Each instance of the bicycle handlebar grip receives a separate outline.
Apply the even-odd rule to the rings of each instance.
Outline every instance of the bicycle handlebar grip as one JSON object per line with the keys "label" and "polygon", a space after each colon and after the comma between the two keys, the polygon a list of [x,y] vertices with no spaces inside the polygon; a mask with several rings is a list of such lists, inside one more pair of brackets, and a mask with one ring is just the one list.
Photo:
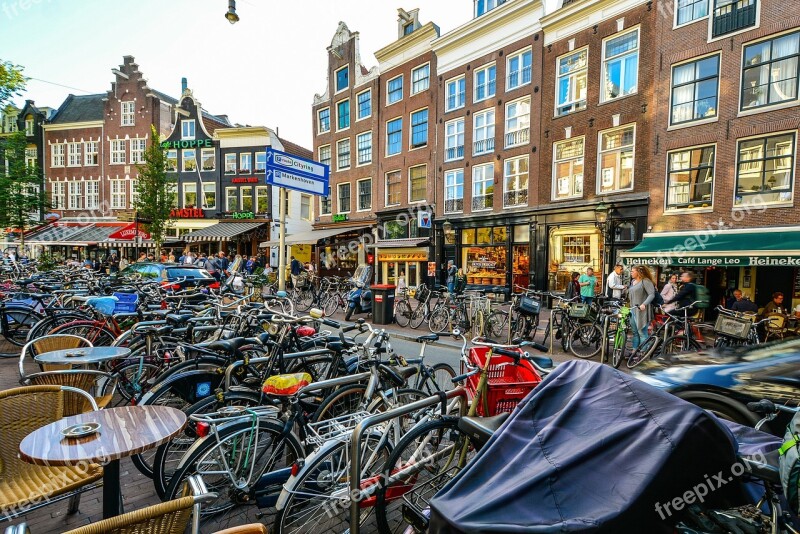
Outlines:
{"label": "bicycle handlebar grip", "polygon": [[340,328],[341,324],[339,322],[329,319],[325,318],[321,321],[324,325],[329,326],[335,328]]}
{"label": "bicycle handlebar grip", "polygon": [[761,401],[747,403],[747,408],[751,411],[760,414],[765,415],[776,412],[777,408],[773,402],[766,399],[759,400]]}
{"label": "bicycle handlebar grip", "polygon": [[455,384],[461,382],[467,378],[476,374],[480,372],[480,369],[463,374],[454,377],[450,380]]}
{"label": "bicycle handlebar grip", "polygon": [[548,352],[548,347],[542,344],[534,342],[530,342],[525,346],[529,346],[532,347],[537,350],[543,352]]}
{"label": "bicycle handlebar grip", "polygon": [[512,358],[519,359],[522,355],[520,352],[513,350],[498,348],[494,348],[493,351],[495,354],[499,354],[512,357]]}
{"label": "bicycle handlebar grip", "polygon": [[351,331],[359,328],[359,325],[357,324],[353,324],[343,327],[341,330],[342,333],[350,332]]}

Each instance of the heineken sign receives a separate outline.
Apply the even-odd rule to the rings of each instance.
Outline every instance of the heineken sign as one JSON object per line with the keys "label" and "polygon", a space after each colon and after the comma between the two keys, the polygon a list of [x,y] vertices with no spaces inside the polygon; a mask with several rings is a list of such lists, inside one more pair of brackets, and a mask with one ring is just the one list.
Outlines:
{"label": "heineken sign", "polygon": [[641,263],[649,265],[668,266],[707,267],[742,267],[775,266],[800,267],[800,256],[788,255],[756,256],[723,255],[715,256],[668,256],[631,257],[625,257],[626,263],[631,264]]}
{"label": "heineken sign", "polygon": [[190,140],[165,141],[161,143],[162,149],[205,148],[213,148],[213,143],[212,139],[194,139]]}

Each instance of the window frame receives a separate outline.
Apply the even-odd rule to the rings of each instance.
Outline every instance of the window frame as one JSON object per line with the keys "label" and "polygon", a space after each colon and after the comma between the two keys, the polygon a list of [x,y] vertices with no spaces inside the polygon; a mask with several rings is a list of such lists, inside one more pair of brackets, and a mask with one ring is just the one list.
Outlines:
{"label": "window frame", "polygon": [[[230,210],[231,199],[235,198],[235,205],[237,210],[240,204],[239,195],[239,188],[235,186],[225,186],[225,213],[231,213],[236,210]],[[233,192],[233,195],[230,194]]]}
{"label": "window frame", "polygon": [[[530,175],[531,171],[530,164],[530,157],[526,154],[518,156],[506,158],[503,161],[503,208],[514,208],[527,206],[529,202],[530,180]],[[521,172],[510,175],[506,175],[507,164],[513,161],[521,161],[523,160],[527,161],[527,170],[526,187],[511,190],[507,188],[509,178],[522,176]],[[525,202],[513,204],[506,204],[506,194],[523,191],[525,192]],[[518,183],[520,178],[515,178]]]}
{"label": "window frame", "polygon": [[[473,113],[472,128],[472,142],[473,140],[472,155],[476,156],[494,153],[496,142],[495,143],[496,132],[496,120],[497,114],[495,108],[488,108],[477,112]],[[478,117],[488,117],[489,115],[493,116],[491,124],[485,120],[483,126],[478,126]],[[482,141],[487,147],[491,143],[491,147],[481,151],[476,150],[477,144]],[[478,129],[487,131],[483,139],[478,139]],[[488,135],[488,128],[491,128],[492,136]]]}
{"label": "window frame", "polygon": [[[496,62],[493,61],[473,70],[473,103],[483,102],[496,96],[497,92],[497,67]],[[478,75],[485,72],[488,80],[488,74],[491,69],[494,69],[494,73],[493,82],[488,81],[483,85],[488,85],[489,87],[493,87],[492,93],[489,94],[487,86],[487,91],[483,97],[479,98],[478,93],[479,86],[478,81]]]}
{"label": "window frame", "polygon": [[[334,70],[334,94],[337,94],[347,90],[350,86],[349,68],[349,64]],[[339,73],[346,70],[346,75],[347,77],[345,86],[341,88],[339,86]]]}
{"label": "window frame", "polygon": [[[670,70],[669,128],[677,128],[709,122],[714,122],[719,120],[719,111],[721,83],[721,73],[722,61],[721,52],[719,51],[696,57],[671,65]],[[674,97],[676,88],[675,81],[675,71],[679,68],[693,63],[696,64],[710,58],[717,56],[716,95],[717,107],[716,107],[714,116],[695,118],[678,122],[673,122],[674,110],[675,106]],[[682,83],[679,87],[684,87],[694,83],[695,87],[695,99],[691,102],[695,104],[701,100],[696,98],[697,86],[700,82],[711,80],[714,77],[706,77],[704,78],[697,78],[689,82]]]}
{"label": "window frame", "polygon": [[[372,164],[373,140],[372,130],[355,135],[356,137],[356,166],[362,166]],[[367,160],[362,161],[362,152],[361,139],[366,136],[368,136],[369,142],[368,150],[369,152],[369,156]]]}
{"label": "window frame", "polygon": [[[332,148],[330,143],[318,146],[317,157],[319,158],[319,162],[326,165],[331,166],[332,156]],[[326,159],[322,157],[322,150],[327,148],[328,154],[327,163],[323,160]]]}
{"label": "window frame", "polygon": [[[253,165],[254,169],[253,170],[254,174],[265,174],[266,170],[266,151],[258,151],[254,153]],[[259,166],[259,159],[263,160],[261,166]]]}
{"label": "window frame", "polygon": [[[635,122],[599,131],[598,134],[597,154],[596,193],[597,195],[615,194],[634,190],[635,184],[636,147],[637,133],[637,124]],[[632,157],[630,186],[623,189],[616,189],[608,191],[602,191],[602,154],[621,151],[622,147],[606,150],[602,150],[602,139],[604,134],[608,134],[619,131],[625,130],[631,128],[633,131],[633,138],[630,146]],[[622,170],[621,158],[615,170]],[[621,176],[617,176],[617,182]]]}
{"label": "window frame", "polygon": [[51,167],[58,168],[65,167],[67,162],[66,155],[67,151],[66,147],[66,143],[52,143],[51,146]]}
{"label": "window frame", "polygon": [[[404,86],[403,74],[399,74],[399,75],[387,80],[386,85],[386,105],[387,107],[403,100]],[[396,80],[400,80],[399,93],[400,95],[398,99],[392,101],[392,93],[396,93],[398,89],[390,90],[390,84]]]}
{"label": "window frame", "polygon": [[[412,82],[410,95],[413,95],[421,93],[429,89],[430,87],[430,62],[427,62],[412,69],[410,76]],[[427,68],[427,76],[416,81],[414,80],[414,76],[416,72]],[[415,85],[422,80],[427,80],[424,87],[415,90]]]}
{"label": "window frame", "polygon": [[[556,201],[569,200],[583,198],[585,191],[586,165],[586,135],[559,140],[553,143],[551,200]],[[571,194],[564,196],[559,196],[557,193],[559,184],[558,183],[557,165],[569,162],[570,168],[570,188]],[[558,146],[577,141],[581,141],[582,145],[582,152],[580,156],[573,156],[560,159],[557,159]],[[577,189],[576,184],[576,174],[574,169],[579,159],[582,168],[580,193],[574,193]]]}
{"label": "window frame", "polygon": [[[494,169],[494,162],[491,162],[472,166],[471,199],[471,212],[492,211],[494,203],[494,191],[496,184]],[[488,197],[490,193],[493,197],[489,207],[475,208],[475,198],[479,197]],[[477,196],[476,192],[478,184],[482,184],[481,189],[482,194]],[[492,193],[486,191],[489,186],[485,185],[491,181]],[[480,169],[481,180],[476,180],[476,175]],[[482,170],[487,168],[490,172],[487,174]]]}
{"label": "window frame", "polygon": [[[130,164],[140,164],[145,162],[145,154],[147,146],[146,143],[146,139],[137,137],[130,139]],[[135,155],[139,155],[139,159],[135,159]]]}
{"label": "window frame", "polygon": [[[709,0],[709,14],[708,35],[707,40],[709,43],[723,39],[729,38],[742,33],[754,30],[760,27],[760,19],[762,3],[763,0],[752,0],[755,5],[755,19],[752,25],[740,27],[732,31],[715,36],[714,33],[714,29],[715,13],[717,9],[717,0]],[[737,4],[736,0],[730,3],[733,4]]]}
{"label": "window frame", "polygon": [[711,11],[710,7],[713,0],[690,0],[690,5],[693,6],[701,2],[705,2],[706,6],[706,14],[701,17],[695,18],[686,22],[680,23],[678,19],[680,11],[679,4],[680,0],[674,0],[673,8],[674,12],[673,29],[681,28],[710,18]]}
{"label": "window frame", "polygon": [[[178,149],[167,149],[165,156],[165,168],[166,172],[178,172]],[[170,168],[169,162],[174,160],[174,166]],[[174,157],[170,157],[170,153],[174,153]]]}
{"label": "window frame", "polygon": [[320,214],[321,216],[326,215],[332,215],[332,200],[330,196],[319,196]]}
{"label": "window frame", "polygon": [[[87,140],[89,141],[84,141],[84,166],[99,166],[99,141]],[[91,162],[90,157],[93,157],[94,162]],[[91,146],[92,150],[89,150]]]}
{"label": "window frame", "polygon": [[[127,165],[127,152],[125,139],[120,139],[110,139],[110,165]],[[115,161],[115,158],[117,158],[121,155],[121,161]],[[114,148],[121,146],[121,150]]]}
{"label": "window frame", "polygon": [[[556,58],[555,106],[554,117],[562,117],[588,109],[589,48],[588,45],[564,54]],[[572,100],[560,103],[560,83],[563,78],[577,78],[582,72],[586,75],[586,96],[582,101],[584,106],[580,107],[581,100]],[[585,63],[582,68],[565,74],[561,74],[561,61],[570,57],[579,55],[585,53]],[[569,106],[573,109],[562,112],[562,108]]]}
{"label": "window frame", "polygon": [[[460,167],[445,171],[443,178],[444,184],[444,213],[450,214],[459,213],[463,213],[464,201],[464,197],[465,177],[464,168]],[[461,201],[461,209],[448,209],[448,202],[453,201],[456,208],[458,207],[457,200]],[[461,190],[461,194],[460,197],[456,196],[449,198],[449,196],[451,189],[455,189],[455,194],[457,195],[459,185]],[[449,178],[454,176],[456,178],[453,184],[449,183]],[[458,182],[458,173],[460,173],[461,179],[460,184]]]}
{"label": "window frame", "polygon": [[[256,198],[254,192],[254,187],[250,185],[244,185],[239,187],[239,208],[241,212],[251,212],[255,213],[256,205]],[[250,202],[250,206],[248,209],[245,205],[245,201],[249,196]]]}
{"label": "window frame", "polygon": [[[218,199],[217,191],[215,182],[204,182],[202,190],[202,201],[201,208],[208,210],[213,210],[217,209]],[[208,194],[207,187],[210,186],[211,190],[210,192],[213,193],[213,199],[214,201],[212,205],[208,201],[207,192]]]}
{"label": "window frame", "polygon": [[[356,122],[362,120],[366,119],[372,116],[372,107],[371,88],[369,88],[356,94]],[[369,104],[369,113],[365,115],[361,115],[361,110],[362,106],[360,100],[361,96],[365,94],[369,96],[368,100]]]}
{"label": "window frame", "polygon": [[[372,207],[372,198],[373,194],[372,187],[372,181],[371,177],[357,180],[356,183],[357,194],[356,211],[359,212],[364,212],[371,211]],[[369,199],[369,205],[366,207],[362,207],[361,201],[362,197],[361,184],[369,181],[370,186]]]}
{"label": "window frame", "polygon": [[[253,174],[253,157],[252,152],[246,151],[248,152],[239,152],[239,165],[238,174]],[[248,164],[246,166],[244,160],[248,160]]]}
{"label": "window frame", "polygon": [[[120,112],[120,126],[123,127],[135,126],[135,116],[136,112],[135,105],[135,99],[130,101],[121,101],[120,104],[121,105]],[[126,111],[126,107],[129,108]]]}
{"label": "window frame", "polygon": [[[741,157],[741,144],[748,141],[759,140],[763,140],[766,147],[770,138],[774,138],[786,136],[792,136],[793,146],[792,160],[789,169],[791,173],[791,187],[790,191],[791,195],[791,199],[767,203],[761,201],[758,205],[765,208],[774,207],[784,207],[794,204],[794,194],[795,188],[794,184],[797,178],[797,154],[798,130],[794,129],[751,136],[736,139],[736,163],[734,179],[733,198],[733,204],[732,209],[747,209],[748,203],[737,204],[736,199],[739,193],[740,168],[742,164]],[[763,164],[770,159],[784,158],[788,156],[775,156],[768,158],[766,155],[758,160]],[[766,171],[762,169],[762,187],[765,180],[764,176]],[[756,194],[763,192],[759,190]]]}
{"label": "window frame", "polygon": [[[533,65],[533,54],[532,47],[528,46],[512,53],[507,56],[506,61],[505,91],[515,90],[528,84],[532,83]],[[520,76],[520,82],[515,85],[510,84],[510,79],[513,73],[514,75],[518,71],[511,71],[510,65],[511,61],[516,58],[520,58],[520,68],[518,72]],[[521,65],[525,62],[521,60],[526,53],[530,53],[531,57],[529,69],[528,80],[524,81],[525,77],[524,75],[525,67]]]}
{"label": "window frame", "polygon": [[[196,139],[196,121],[193,119],[181,119],[181,140],[192,140]],[[188,126],[191,131],[190,133],[186,131]]]}
{"label": "window frame", "polygon": [[[386,207],[399,206],[402,202],[402,172],[399,168],[395,170],[387,171],[384,176],[385,192],[384,205]],[[397,193],[398,198],[396,203],[390,203],[390,186],[397,186]],[[397,181],[390,184],[389,181],[390,176],[397,176]]]}
{"label": "window frame", "polygon": [[[331,128],[330,129],[331,124],[330,119],[330,106],[317,110],[317,135],[330,132]],[[327,129],[322,129],[323,122],[322,121],[322,113],[327,111]]]}
{"label": "window frame", "polygon": [[[792,29],[747,42],[742,44],[741,49],[739,101],[739,106],[738,113],[740,116],[758,113],[778,109],[797,106],[800,101],[800,49],[797,54],[783,57],[777,60],[771,59],[767,62],[762,62],[757,64],[760,68],[769,67],[774,63],[784,61],[787,59],[797,58],[797,63],[796,86],[795,84],[796,97],[791,100],[786,100],[775,103],[768,103],[758,106],[744,107],[745,81],[745,71],[748,66],[745,64],[746,50],[748,46],[756,46],[769,41],[774,41],[789,35],[796,34],[799,41],[800,39],[800,28],[792,28]],[[768,81],[767,85],[768,97],[769,97],[769,87],[774,83]],[[770,52],[772,57],[772,44],[770,44]],[[754,68],[755,64],[749,66],[749,68]],[[771,78],[771,69],[769,69]]]}
{"label": "window frame", "polygon": [[[236,175],[238,168],[238,158],[236,152],[229,152],[224,154],[224,175]],[[229,165],[232,159],[233,165],[232,170]]]}
{"label": "window frame", "polygon": [[[259,214],[266,214],[271,212],[269,193],[269,186],[254,186],[254,197],[253,203],[254,213]],[[259,208],[259,202],[262,196],[266,198],[266,211],[261,211]]]}
{"label": "window frame", "polygon": [[[345,131],[349,129],[351,124],[351,114],[350,99],[348,98],[338,101],[336,104],[336,116],[337,132]],[[347,107],[347,111],[346,118],[347,122],[346,126],[342,127],[341,125],[342,117],[343,116],[340,111],[340,106],[346,103]]]}
{"label": "window frame", "polygon": [[[619,100],[623,98],[635,95],[639,93],[641,62],[641,25],[636,25],[618,32],[603,39],[601,47],[601,79],[600,104]],[[636,49],[636,89],[628,94],[623,94],[624,79],[621,77],[620,90],[620,94],[615,97],[607,98],[605,90],[602,86],[605,79],[609,62],[617,60],[626,59],[634,55],[630,50],[611,58],[607,57],[606,50],[608,41],[625,36],[634,32],[637,34]],[[620,70],[621,76],[624,74],[625,69],[621,67]]]}
{"label": "window frame", "polygon": [[[429,140],[429,135],[430,115],[428,106],[410,112],[409,117],[410,128],[409,141],[409,150],[415,150],[427,147]],[[416,125],[418,127],[424,123],[419,123],[415,125],[414,121],[414,117],[424,112],[425,113],[424,128],[424,132],[425,138],[424,143],[416,144],[414,142],[415,134],[414,130]]]}
{"label": "window frame", "polygon": [[[465,117],[458,117],[445,122],[444,128],[445,137],[444,158],[444,162],[450,162],[464,159],[465,145]],[[449,129],[452,125],[456,125],[455,133],[453,134],[449,133]],[[450,139],[455,137],[456,141],[455,145],[451,148],[450,144]],[[460,135],[461,142],[460,146],[461,150],[460,156],[458,150],[459,146],[458,141]],[[461,126],[461,130],[459,134],[458,127],[459,122]],[[453,152],[452,158],[449,153],[452,148]]]}
{"label": "window frame", "polygon": [[[504,148],[507,149],[522,146],[530,142],[530,131],[531,127],[530,120],[532,99],[530,94],[505,103],[504,128]],[[508,144],[509,134],[524,130],[526,128],[518,128],[511,131],[508,126],[509,116],[509,106],[520,104],[521,103],[527,101],[528,107],[528,127],[528,136],[526,140],[512,144]],[[513,117],[513,119],[518,120],[523,115],[519,114]]]}
{"label": "window frame", "polygon": [[[389,157],[403,153],[403,145],[402,141],[403,131],[403,117],[399,116],[392,119],[387,120],[385,124],[386,132],[385,155]],[[399,139],[397,143],[397,152],[390,152],[390,147],[392,144],[390,141],[392,135],[399,135]],[[389,128],[391,124],[396,122],[399,121],[399,129],[395,132],[390,132]]]}
{"label": "window frame", "polygon": [[[67,209],[72,210],[78,210],[83,209],[83,182],[78,180],[72,180],[67,182],[68,186],[67,199]],[[111,209],[121,209],[119,208],[115,208],[112,203]]]}
{"label": "window frame", "polygon": [[[181,168],[182,172],[197,172],[198,165],[197,158],[197,152],[195,148],[188,148],[186,149],[181,149],[180,158],[181,156]],[[191,161],[192,159],[194,162],[194,168],[190,169],[186,166],[187,161]],[[192,153],[191,159],[187,158],[187,153]]]}
{"label": "window frame", "polygon": [[[408,172],[408,202],[409,204],[425,202],[427,195],[427,182],[428,178],[427,167],[427,163],[416,165],[409,167]],[[412,181],[412,174],[415,169],[419,169],[421,168],[425,168],[424,178],[421,179],[424,185],[424,191],[423,198],[416,200],[412,198],[413,187],[414,183]]]}
{"label": "window frame", "polygon": [[100,203],[99,204],[100,192],[100,180],[87,180],[85,189],[85,209],[90,210],[94,210],[99,209]]}
{"label": "window frame", "polygon": [[[66,150],[67,156],[66,167],[78,167],[82,166],[83,162],[82,142],[78,141],[74,141],[66,143],[67,148]],[[76,152],[73,150],[77,148]]]}
{"label": "window frame", "polygon": [[[299,204],[300,208],[300,213],[299,215],[300,219],[307,221],[312,221],[314,217],[313,208],[313,195],[301,193],[300,196],[300,200]],[[305,218],[303,215],[303,206],[304,200],[307,201],[308,209],[308,214]]]}
{"label": "window frame", "polygon": [[[351,213],[352,209],[352,187],[350,182],[345,182],[337,184],[337,214]],[[342,197],[341,193],[344,186],[348,187],[348,197],[347,195],[348,203],[346,211],[342,210]]]}
{"label": "window frame", "polygon": [[[216,152],[215,148],[200,148],[200,164],[199,166],[201,171],[208,172],[216,170]],[[212,167],[207,169],[206,167],[205,169],[206,154],[210,152],[212,159]]]}
{"label": "window frame", "polygon": [[[714,194],[715,190],[714,183],[716,179],[717,142],[708,144],[694,145],[667,151],[666,156],[666,176],[664,202],[664,214],[684,213],[688,212],[693,213],[704,210],[713,211]],[[708,168],[708,166],[691,167],[691,153],[698,150],[702,151],[709,148],[713,148],[711,171],[712,178],[711,183],[711,193],[707,208],[702,207],[702,200],[695,202],[695,204],[701,204],[700,209],[687,207],[694,202],[689,201],[684,205],[670,204],[670,197],[671,175],[680,172],[690,172],[697,171]],[[690,166],[686,169],[675,171],[671,169],[671,158],[674,153],[690,152]]]}
{"label": "window frame", "polygon": [[[349,137],[337,140],[336,144],[337,150],[337,171],[341,171],[349,169],[352,167],[352,148]],[[347,162],[346,166],[342,165],[342,153],[340,149],[340,145],[342,145],[346,142],[347,144]]]}
{"label": "window frame", "polygon": [[[445,89],[444,93],[445,103],[445,113],[457,110],[466,107],[466,74],[461,74],[445,81]],[[456,100],[455,101],[453,107],[450,107],[449,102],[450,98],[449,87],[451,84],[455,84],[456,90],[454,96]],[[464,86],[464,91],[458,91],[458,86],[459,82],[463,82]],[[461,100],[459,105],[458,98],[461,94]]]}
{"label": "window frame", "polygon": [[[110,180],[110,189],[111,209],[127,209],[127,180],[119,179]],[[116,202],[121,199],[123,202]],[[119,190],[115,191],[115,186]]]}
{"label": "window frame", "polygon": [[[188,181],[181,184],[181,204],[183,208],[193,207],[194,208],[199,208],[198,201],[199,199],[198,192],[197,183],[193,181]],[[193,193],[195,198],[195,202],[191,203],[187,203],[187,193]],[[192,191],[187,191],[187,189],[191,189],[195,189]]]}
{"label": "window frame", "polygon": [[67,203],[67,191],[66,182],[60,181],[51,181],[51,188],[50,199],[54,209],[62,210],[66,209]]}

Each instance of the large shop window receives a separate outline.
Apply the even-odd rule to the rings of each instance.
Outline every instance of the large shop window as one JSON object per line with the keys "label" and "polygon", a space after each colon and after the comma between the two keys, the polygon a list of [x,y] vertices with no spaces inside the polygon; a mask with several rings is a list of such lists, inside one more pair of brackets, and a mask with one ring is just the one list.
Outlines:
{"label": "large shop window", "polygon": [[549,290],[556,291],[564,291],[571,277],[572,272],[584,273],[588,267],[592,267],[599,273],[603,255],[602,238],[599,230],[592,226],[580,226],[569,228],[553,228],[550,233],[549,244]]}
{"label": "large shop window", "polygon": [[713,197],[713,184],[715,157],[715,146],[707,146],[676,151],[669,154],[669,165],[667,191],[667,209],[689,209],[697,207],[711,207]]}
{"label": "large shop window", "polygon": [[508,228],[504,226],[466,229],[462,230],[461,238],[462,244],[462,265],[468,280],[468,284],[502,286],[508,282],[507,278],[508,270],[507,266],[508,254],[512,254],[512,264],[513,282],[519,285],[527,285],[530,252],[529,245],[529,230],[527,225],[513,226],[510,237]]}
{"label": "large shop window", "polygon": [[761,138],[744,140],[739,142],[738,156],[737,191],[735,201],[735,205],[744,205],[754,203],[766,204],[788,202],[792,201],[794,159],[796,138],[794,133]]}

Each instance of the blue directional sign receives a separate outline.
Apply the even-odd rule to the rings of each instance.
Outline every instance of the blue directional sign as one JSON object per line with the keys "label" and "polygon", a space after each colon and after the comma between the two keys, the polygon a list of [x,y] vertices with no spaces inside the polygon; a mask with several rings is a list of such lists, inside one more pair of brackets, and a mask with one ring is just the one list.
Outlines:
{"label": "blue directional sign", "polygon": [[324,164],[276,150],[271,147],[266,147],[266,183],[272,185],[320,196],[329,196],[329,183],[330,169],[329,165]]}

